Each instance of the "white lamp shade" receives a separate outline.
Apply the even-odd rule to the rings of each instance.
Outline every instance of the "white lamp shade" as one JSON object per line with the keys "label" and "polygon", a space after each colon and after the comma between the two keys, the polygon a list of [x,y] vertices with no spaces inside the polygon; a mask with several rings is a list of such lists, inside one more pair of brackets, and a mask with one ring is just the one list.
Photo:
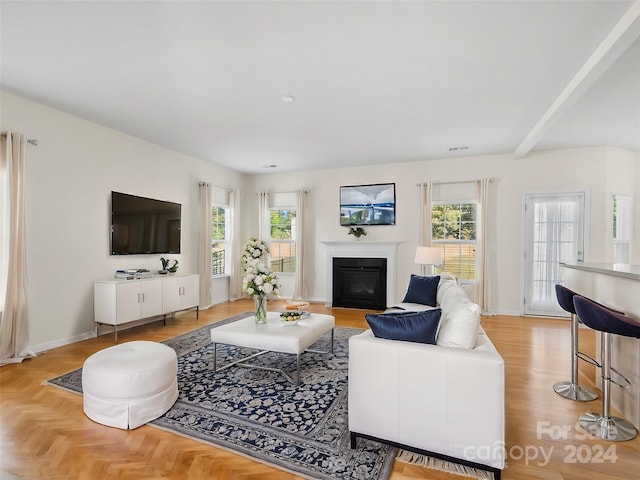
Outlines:
{"label": "white lamp shade", "polygon": [[418,264],[431,265],[440,265],[442,262],[442,253],[440,248],[436,247],[430,247],[418,246],[416,250],[415,258],[414,262]]}

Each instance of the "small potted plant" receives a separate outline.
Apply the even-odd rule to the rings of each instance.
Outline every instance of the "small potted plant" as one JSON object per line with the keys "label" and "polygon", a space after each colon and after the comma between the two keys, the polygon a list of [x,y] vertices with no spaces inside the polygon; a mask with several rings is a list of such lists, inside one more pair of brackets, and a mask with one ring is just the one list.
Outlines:
{"label": "small potted plant", "polygon": [[353,235],[359,239],[362,235],[366,236],[366,231],[361,227],[350,227],[349,230],[348,235]]}
{"label": "small potted plant", "polygon": [[160,260],[162,264],[162,270],[159,271],[160,274],[175,273],[176,273],[178,267],[177,266],[179,262],[177,262],[179,261],[174,259],[174,264],[170,267],[169,268],[170,259],[166,259],[163,257],[161,257]]}

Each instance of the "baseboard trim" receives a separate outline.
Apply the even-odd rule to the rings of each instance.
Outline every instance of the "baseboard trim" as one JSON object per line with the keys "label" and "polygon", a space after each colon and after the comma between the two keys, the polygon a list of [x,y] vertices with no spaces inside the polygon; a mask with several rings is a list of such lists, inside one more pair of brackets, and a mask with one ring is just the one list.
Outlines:
{"label": "baseboard trim", "polygon": [[[68,337],[36,345],[29,345],[28,350],[38,354],[52,349],[93,338],[96,338],[96,331],[94,326],[93,330],[70,337]],[[124,324],[118,325],[118,332],[144,325],[164,320],[164,316],[154,316],[129,322]],[[113,335],[115,330],[114,325],[104,324],[100,324],[100,336],[109,335]],[[194,311],[193,308],[172,313],[177,317],[190,312]],[[167,314],[168,319],[173,314]]]}
{"label": "baseboard trim", "polygon": [[74,343],[92,338],[95,338],[95,330],[92,331],[61,339],[36,345],[29,346],[29,350],[35,352],[36,354],[40,353],[56,348]]}

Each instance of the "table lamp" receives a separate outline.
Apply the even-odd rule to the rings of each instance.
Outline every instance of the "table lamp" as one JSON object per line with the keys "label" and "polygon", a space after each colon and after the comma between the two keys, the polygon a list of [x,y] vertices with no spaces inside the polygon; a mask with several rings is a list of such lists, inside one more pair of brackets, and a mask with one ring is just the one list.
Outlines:
{"label": "table lamp", "polygon": [[428,274],[433,274],[433,266],[442,264],[442,252],[440,248],[436,247],[432,247],[418,246],[416,250],[415,258],[414,262],[418,264],[430,266]]}

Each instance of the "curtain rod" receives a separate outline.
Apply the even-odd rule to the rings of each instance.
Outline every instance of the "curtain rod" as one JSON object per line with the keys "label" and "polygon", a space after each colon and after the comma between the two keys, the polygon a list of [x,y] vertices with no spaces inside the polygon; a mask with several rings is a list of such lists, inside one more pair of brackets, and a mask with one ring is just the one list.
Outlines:
{"label": "curtain rod", "polygon": [[[26,143],[37,147],[39,143],[40,142],[36,139],[28,138],[26,139]],[[3,132],[0,134],[4,137],[6,137],[8,132]]]}
{"label": "curtain rod", "polygon": [[[286,191],[282,192],[278,191],[279,192],[272,192],[275,193],[280,193],[284,194],[291,193],[297,193],[297,191]],[[301,191],[306,194],[311,192],[310,191],[309,189],[305,189]],[[257,192],[254,194],[258,195],[261,193],[272,193],[270,192]]]}
{"label": "curtain rod", "polygon": [[[456,184],[475,183],[479,181],[480,180],[470,180],[466,181],[459,181],[439,182],[433,182],[432,185],[441,185]],[[492,183],[496,180],[493,178],[489,178],[489,182]],[[425,184],[423,183],[417,183],[416,186],[422,186]]]}
{"label": "curtain rod", "polygon": [[[217,185],[213,184],[209,184],[210,186],[229,192],[233,191],[233,189]],[[198,186],[203,186],[209,183],[207,182],[200,182],[199,181]]]}

